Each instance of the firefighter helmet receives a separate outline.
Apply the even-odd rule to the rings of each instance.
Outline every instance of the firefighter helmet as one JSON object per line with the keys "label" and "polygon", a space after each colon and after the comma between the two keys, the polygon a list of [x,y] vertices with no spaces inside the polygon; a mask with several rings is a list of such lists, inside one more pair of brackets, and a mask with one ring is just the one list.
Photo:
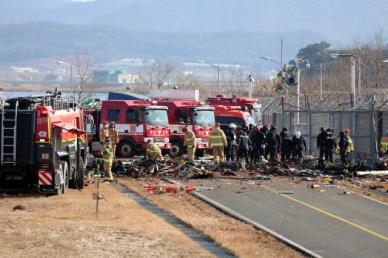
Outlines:
{"label": "firefighter helmet", "polygon": [[186,133],[188,130],[188,128],[187,127],[183,127],[182,130],[182,132]]}
{"label": "firefighter helmet", "polygon": [[300,131],[296,131],[295,134],[295,135],[298,140],[301,136],[301,132]]}
{"label": "firefighter helmet", "polygon": [[230,123],[229,126],[229,128],[234,129],[238,128],[237,127],[234,123]]}

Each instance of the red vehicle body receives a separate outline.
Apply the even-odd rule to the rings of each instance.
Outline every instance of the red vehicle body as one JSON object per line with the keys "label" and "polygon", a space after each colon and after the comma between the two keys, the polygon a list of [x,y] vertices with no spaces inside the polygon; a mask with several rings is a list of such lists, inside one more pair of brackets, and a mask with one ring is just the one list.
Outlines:
{"label": "red vehicle body", "polygon": [[65,192],[69,185],[79,189],[83,188],[85,164],[88,150],[87,145],[83,112],[72,103],[65,101],[62,96],[58,94],[39,97],[18,98],[6,100],[9,105],[3,105],[1,109],[1,144],[0,187],[5,189],[17,187],[38,189],[40,192],[61,194]]}
{"label": "red vehicle body", "polygon": [[255,125],[254,119],[253,118],[250,113],[246,111],[242,111],[239,106],[215,106],[215,118],[216,122],[220,123],[223,130],[227,128],[229,124],[233,123],[237,126],[244,126],[242,125],[248,126],[251,124]]}
{"label": "red vehicle body", "polygon": [[[102,122],[104,121],[115,122],[119,137],[119,141],[116,147],[117,154],[121,157],[130,157],[136,154],[137,152],[145,150],[149,139],[152,139],[162,150],[167,151],[171,148],[170,139],[170,129],[168,125],[168,112],[167,107],[154,105],[157,104],[153,101],[139,100],[108,100],[102,102],[101,109],[94,114],[95,120],[100,124],[99,128],[102,128]],[[94,152],[99,150],[99,141],[93,141],[92,148]],[[97,129],[94,140],[98,140],[98,130]]]}
{"label": "red vehicle body", "polygon": [[254,98],[249,98],[243,97],[239,98],[235,97],[227,97],[223,95],[218,95],[215,97],[209,97],[206,102],[210,105],[213,106],[229,106],[234,107],[238,106],[243,111],[248,111],[252,116],[256,124],[261,124],[262,122],[261,110],[261,106],[262,105],[258,104],[258,99]]}
{"label": "red vehicle body", "polygon": [[185,101],[177,100],[159,99],[157,101],[159,105],[168,107],[168,114],[171,131],[170,141],[171,145],[170,156],[174,157],[182,155],[184,150],[183,144],[184,140],[184,134],[181,130],[185,127],[187,127],[189,131],[193,131],[196,137],[198,154],[203,154],[206,150],[210,149],[208,142],[208,137],[215,123],[214,108],[209,106],[204,106],[201,102],[195,101]]}

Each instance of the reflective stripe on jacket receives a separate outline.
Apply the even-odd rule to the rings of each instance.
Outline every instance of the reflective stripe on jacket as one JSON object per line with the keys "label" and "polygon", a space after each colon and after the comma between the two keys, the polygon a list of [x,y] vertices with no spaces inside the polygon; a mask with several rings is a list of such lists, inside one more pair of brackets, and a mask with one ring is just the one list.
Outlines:
{"label": "reflective stripe on jacket", "polygon": [[188,148],[192,148],[196,147],[196,140],[194,132],[190,132],[192,131],[185,133],[184,141],[184,145],[188,147]]}
{"label": "reflective stripe on jacket", "polygon": [[227,142],[226,137],[224,133],[221,129],[216,128],[212,130],[209,136],[209,144],[213,147],[223,147],[227,145]]}
{"label": "reflective stripe on jacket", "polygon": [[104,161],[109,162],[107,163],[112,163],[113,161],[113,151],[111,146],[109,145],[104,149],[103,153],[103,157]]}

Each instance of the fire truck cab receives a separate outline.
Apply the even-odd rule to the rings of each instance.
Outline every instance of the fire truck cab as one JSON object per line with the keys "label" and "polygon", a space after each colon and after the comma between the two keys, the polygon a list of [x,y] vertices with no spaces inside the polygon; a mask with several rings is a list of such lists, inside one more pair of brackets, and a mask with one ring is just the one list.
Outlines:
{"label": "fire truck cab", "polygon": [[148,140],[152,139],[162,150],[167,151],[171,148],[169,137],[170,137],[170,129],[168,125],[168,109],[164,106],[157,106],[156,102],[144,100],[108,100],[102,102],[100,118],[100,128],[102,128],[102,121],[115,122],[119,137],[119,141],[116,147],[117,154],[121,157],[129,157],[133,156],[139,151],[145,150],[147,145]]}
{"label": "fire truck cab", "polygon": [[169,120],[171,131],[170,141],[171,143],[170,156],[173,157],[181,156],[184,152],[184,148],[183,144],[184,140],[184,134],[182,130],[185,126],[190,131],[195,133],[197,144],[197,151],[198,155],[202,156],[204,152],[210,148],[208,141],[208,137],[215,123],[214,108],[209,106],[204,106],[203,103],[196,101],[185,101],[177,100],[161,99],[157,101],[159,105],[168,107],[169,113]]}
{"label": "fire truck cab", "polygon": [[244,126],[254,125],[256,124],[253,118],[249,112],[243,111],[238,106],[232,107],[234,106],[215,106],[215,116],[216,122],[220,123],[221,125],[221,129],[226,130],[229,124],[233,123],[237,126],[241,126],[246,125]]}
{"label": "fire truck cab", "polygon": [[225,106],[229,106],[234,107],[239,106],[242,111],[246,111],[250,113],[252,116],[256,124],[262,124],[261,106],[262,105],[258,104],[258,99],[254,98],[250,98],[242,97],[241,98],[235,97],[227,97],[223,95],[218,95],[215,97],[209,97],[206,102],[210,105],[213,106],[221,106],[219,105]]}
{"label": "fire truck cab", "polygon": [[43,193],[56,194],[63,194],[70,185],[75,188],[82,189],[84,185],[84,172],[88,149],[87,146],[83,112],[75,105],[74,101],[67,100],[59,93],[36,97],[23,97],[4,100],[1,105],[0,142],[0,188],[7,189],[36,189]]}

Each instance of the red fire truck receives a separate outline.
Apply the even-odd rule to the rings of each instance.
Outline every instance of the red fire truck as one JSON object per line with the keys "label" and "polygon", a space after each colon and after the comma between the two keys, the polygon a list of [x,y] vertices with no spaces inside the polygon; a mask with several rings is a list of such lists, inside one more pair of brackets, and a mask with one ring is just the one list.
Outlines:
{"label": "red fire truck", "polygon": [[183,145],[184,137],[184,133],[182,132],[182,128],[187,127],[189,130],[194,132],[197,140],[197,154],[201,156],[205,153],[206,150],[210,149],[207,139],[215,123],[214,108],[212,107],[203,105],[203,103],[196,101],[187,101],[163,99],[157,99],[158,105],[159,105],[168,107],[169,113],[169,120],[171,131],[171,135],[170,140],[171,144],[170,157],[176,157],[182,155],[184,150]]}
{"label": "red fire truck", "polygon": [[37,97],[22,97],[3,100],[1,105],[0,142],[0,189],[36,189],[44,193],[62,194],[66,191],[69,185],[82,190],[84,183],[84,171],[88,148],[87,149],[84,117],[83,112],[71,101],[65,98],[58,93]]}
{"label": "red fire truck", "polygon": [[217,105],[219,106],[215,106],[215,116],[216,122],[220,123],[223,130],[227,128],[229,124],[233,123],[237,126],[249,126],[250,124],[255,125],[255,122],[253,118],[249,112],[240,110],[240,107],[228,106],[221,106]]}
{"label": "red fire truck", "polygon": [[168,109],[164,106],[157,106],[155,101],[139,100],[108,100],[102,102],[101,109],[93,113],[94,119],[100,126],[97,128],[92,147],[94,154],[100,150],[98,138],[98,132],[104,121],[115,122],[119,137],[119,142],[116,148],[117,155],[121,157],[129,157],[134,156],[137,152],[144,151],[146,148],[148,140],[152,139],[163,151],[167,152],[171,147],[169,138],[170,136],[170,129],[168,125]]}
{"label": "red fire truck", "polygon": [[254,98],[250,98],[242,97],[241,98],[235,97],[227,97],[223,95],[218,95],[215,97],[209,97],[206,102],[210,105],[213,106],[229,106],[240,107],[240,109],[244,111],[248,111],[252,116],[256,124],[261,124],[262,122],[261,110],[261,106],[262,105],[258,104],[258,99]]}

